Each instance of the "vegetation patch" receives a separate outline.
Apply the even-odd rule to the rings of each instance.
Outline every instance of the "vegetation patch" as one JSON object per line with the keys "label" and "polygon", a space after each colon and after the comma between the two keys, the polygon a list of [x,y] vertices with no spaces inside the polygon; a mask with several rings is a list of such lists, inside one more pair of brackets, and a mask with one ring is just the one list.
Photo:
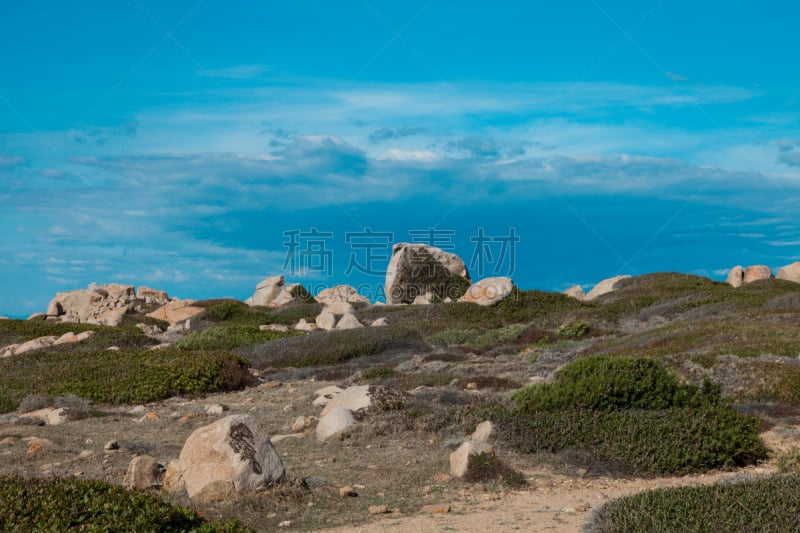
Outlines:
{"label": "vegetation patch", "polygon": [[631,409],[664,409],[676,407],[699,407],[718,404],[721,400],[719,388],[707,381],[702,388],[689,384],[682,384],[657,361],[643,358],[637,359],[609,357],[591,357],[577,360],[559,372],[555,383],[529,386],[517,392],[514,397],[520,411],[525,412],[571,408],[598,410]]}
{"label": "vegetation patch", "polygon": [[73,394],[94,402],[138,404],[167,398],[174,395],[237,390],[252,382],[247,361],[225,352],[186,351],[170,347],[162,350],[98,351],[71,352],[43,351],[0,359],[0,411],[7,412],[16,409],[22,399],[31,394],[37,393],[52,396]]}
{"label": "vegetation patch", "polygon": [[208,522],[191,509],[167,503],[143,491],[129,490],[101,481],[80,481],[65,479],[27,479],[14,476],[0,478],[0,528],[4,531],[170,531],[207,533],[218,532],[246,532],[251,530],[234,520],[223,523]]}
{"label": "vegetation patch", "polygon": [[512,468],[494,454],[483,453],[481,454],[470,456],[466,471],[463,477],[464,481],[475,483],[497,482],[515,488],[520,488],[527,485],[527,481],[524,475],[518,471]]}
{"label": "vegetation patch", "polygon": [[642,533],[665,533],[679,531],[686,533],[716,531],[757,531],[763,533],[774,533],[800,530],[800,475],[779,476],[732,484],[719,484],[702,487],[684,487],[652,490],[615,500],[602,507],[594,516],[587,530],[593,533],[607,533],[625,531],[634,531]]}
{"label": "vegetation patch", "polygon": [[256,346],[238,348],[234,352],[247,358],[254,367],[261,369],[272,367],[303,367],[336,365],[360,357],[371,356],[394,350],[413,350],[417,352],[429,351],[430,347],[416,331],[397,326],[368,327],[349,330],[318,332],[307,335],[285,338]]}
{"label": "vegetation patch", "polygon": [[279,339],[298,335],[299,333],[291,331],[285,333],[271,330],[261,331],[258,326],[238,324],[226,324],[218,326],[213,326],[200,331],[191,333],[174,344],[176,348],[187,350],[232,350],[239,347],[256,345]]}

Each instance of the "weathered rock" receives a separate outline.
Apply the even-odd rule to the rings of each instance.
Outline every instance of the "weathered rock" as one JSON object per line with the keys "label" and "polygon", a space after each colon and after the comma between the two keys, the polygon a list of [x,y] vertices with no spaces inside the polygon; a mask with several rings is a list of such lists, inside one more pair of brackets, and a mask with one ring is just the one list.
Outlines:
{"label": "weathered rock", "polygon": [[406,399],[406,394],[401,391],[378,385],[366,385],[362,386],[353,386],[349,387],[342,392],[334,396],[325,406],[321,414],[322,417],[335,409],[344,408],[352,411],[355,413],[363,411],[371,407],[380,407],[388,409],[393,409],[402,405]]}
{"label": "weathered rock", "polygon": [[204,308],[193,306],[194,300],[173,300],[145,316],[165,321],[172,325],[182,322],[202,312]]}
{"label": "weathered rock", "polygon": [[326,405],[321,414],[323,417],[334,410],[342,408],[355,412],[369,408],[372,404],[371,394],[369,385],[352,386],[335,395]]}
{"label": "weathered rock", "polygon": [[123,481],[124,486],[128,488],[148,489],[157,481],[159,473],[159,464],[153,457],[146,455],[133,457],[129,465]]}
{"label": "weathered rock", "polygon": [[583,298],[587,301],[590,301],[600,296],[614,291],[617,287],[617,285],[620,281],[632,277],[628,275],[623,275],[621,276],[617,276],[603,280],[593,287],[593,289]]}
{"label": "weathered rock", "polygon": [[283,275],[278,275],[265,278],[257,286],[254,294],[245,300],[248,305],[253,306],[279,307],[296,300],[301,300],[311,297],[300,284],[285,284],[285,280]]}
{"label": "weathered rock", "polygon": [[471,281],[463,260],[454,254],[446,252],[438,248],[421,244],[398,243],[393,246],[392,257],[386,271],[385,289],[386,303],[392,304],[412,303],[419,296],[433,291],[442,301],[447,297],[459,298],[468,287]]}
{"label": "weathered rock", "polygon": [[306,417],[300,416],[293,421],[290,427],[291,431],[295,432],[295,433],[303,431],[308,425]]}
{"label": "weathered rock", "polygon": [[137,291],[137,298],[145,301],[146,304],[156,304],[163,305],[169,302],[169,297],[165,291],[155,289],[144,286],[140,286]]}
{"label": "weathered rock", "polygon": [[336,329],[339,330],[355,329],[364,327],[352,313],[347,313],[338,321],[336,325]]}
{"label": "weathered rock", "polygon": [[339,407],[325,413],[320,417],[315,430],[317,440],[321,442],[338,435],[356,424],[352,411],[348,409]]}
{"label": "weathered rock", "polygon": [[513,283],[511,277],[493,277],[486,278],[470,286],[466,293],[457,301],[462,302],[470,302],[485,306],[489,306],[497,303],[508,297],[511,293],[513,287]]}
{"label": "weathered rock", "polygon": [[339,285],[331,288],[325,289],[318,294],[315,298],[318,302],[325,305],[329,305],[335,302],[343,302],[352,303],[369,304],[370,302],[368,298],[361,296],[355,288],[349,285]]}
{"label": "weathered rock", "polygon": [[494,427],[491,421],[486,420],[478,424],[475,430],[470,437],[471,441],[487,442],[493,431]]}
{"label": "weathered rock", "polygon": [[769,279],[773,276],[770,268],[764,265],[753,265],[755,266],[750,266],[744,270],[744,283],[750,283],[758,280]]}
{"label": "weathered rock", "polygon": [[337,316],[341,316],[353,312],[353,306],[348,302],[334,302],[324,306],[324,310],[329,312]]}
{"label": "weathered rock", "polygon": [[339,488],[339,495],[342,497],[357,497],[358,495],[355,491],[352,486],[346,485],[344,486]]}
{"label": "weathered rock", "polygon": [[382,318],[375,319],[370,325],[373,327],[378,327],[387,326],[388,324],[388,320],[384,317],[380,317]]}
{"label": "weathered rock", "polygon": [[48,317],[61,317],[61,321],[70,322],[107,324],[116,325],[121,319],[122,312],[111,312],[121,308],[129,309],[129,304],[135,299],[134,286],[113,283],[101,286],[92,283],[89,288],[57,293],[48,306],[47,313]]}
{"label": "weathered rock", "polygon": [[57,408],[59,409],[49,407],[22,414],[20,418],[32,418],[40,420],[46,425],[51,426],[63,425],[68,419],[68,415],[65,408]]}
{"label": "weathered rock", "polygon": [[368,512],[370,515],[374,515],[385,514],[389,512],[388,507],[385,505],[373,505],[368,507]]}
{"label": "weathered rock", "polygon": [[107,451],[111,451],[118,450],[120,447],[118,442],[115,438],[111,440],[107,441],[104,446],[104,450]]}
{"label": "weathered rock", "polygon": [[125,314],[127,314],[132,309],[132,305],[125,305],[125,306],[109,309],[100,313],[96,318],[91,318],[86,322],[114,327],[118,326],[121,322]]}
{"label": "weathered rock", "polygon": [[71,332],[65,333],[52,344],[56,345],[79,342],[87,339],[93,335],[96,331],[88,330],[90,331],[85,331],[78,334],[77,335]]}
{"label": "weathered rock", "polygon": [[449,504],[442,503],[438,504],[431,504],[425,505],[421,508],[421,512],[428,514],[447,514],[451,511],[451,507]]}
{"label": "weathered rock", "polygon": [[289,331],[289,327],[285,325],[281,324],[266,324],[259,326],[259,330],[264,331],[275,331],[284,333]]}
{"label": "weathered rock", "polygon": [[12,355],[18,355],[27,352],[51,346],[58,340],[58,337],[52,336],[44,336],[16,345],[12,350]]}
{"label": "weathered rock", "polygon": [[334,329],[337,323],[337,319],[335,315],[329,311],[324,310],[316,317],[315,322],[317,328],[328,331]]}
{"label": "weathered rock", "polygon": [[734,266],[729,272],[726,280],[728,284],[736,288],[740,287],[744,282],[744,270],[742,266]]}
{"label": "weathered rock", "polygon": [[427,293],[417,295],[411,303],[415,305],[429,305],[433,303],[434,299],[434,294],[431,292],[425,292]]}
{"label": "weathered rock", "polygon": [[239,493],[246,493],[269,487],[283,480],[285,476],[285,469],[267,434],[254,419],[246,415],[232,415],[194,431],[185,442],[177,464],[167,470],[168,482],[165,478],[165,486],[173,490],[185,489],[189,498],[197,502],[227,499]]}
{"label": "weathered rock", "polygon": [[312,331],[317,329],[316,323],[310,324],[304,319],[302,317],[294,327],[295,330],[300,331]]}
{"label": "weathered rock", "polygon": [[583,288],[579,285],[575,285],[564,291],[564,294],[573,298],[580,300],[584,300],[586,296]]}
{"label": "weathered rock", "polygon": [[220,404],[211,404],[206,409],[207,414],[214,416],[218,416],[222,414],[229,409],[226,405]]}
{"label": "weathered rock", "polygon": [[316,396],[322,396],[339,394],[344,391],[339,386],[331,385],[315,390],[313,394]]}
{"label": "weathered rock", "polygon": [[466,473],[469,466],[470,457],[485,454],[494,454],[494,448],[485,442],[470,440],[465,442],[455,451],[450,454],[450,472],[453,477],[463,477]]}
{"label": "weathered rock", "polygon": [[800,262],[795,262],[780,268],[777,273],[776,278],[795,282],[796,283],[800,283]]}

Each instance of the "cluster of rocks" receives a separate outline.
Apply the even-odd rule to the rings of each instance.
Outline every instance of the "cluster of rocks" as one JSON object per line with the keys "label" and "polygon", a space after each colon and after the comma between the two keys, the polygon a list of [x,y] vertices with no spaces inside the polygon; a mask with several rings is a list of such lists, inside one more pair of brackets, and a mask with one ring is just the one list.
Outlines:
{"label": "cluster of rocks", "polygon": [[94,331],[87,331],[77,334],[72,332],[68,332],[60,336],[45,336],[36,338],[22,343],[10,345],[0,348],[0,358],[14,355],[18,355],[26,352],[57,345],[79,342],[89,338],[94,334]]}
{"label": "cluster of rocks", "polygon": [[[768,266],[762,265],[755,265],[744,268],[740,264],[730,269],[727,278],[727,283],[734,287],[740,287],[758,280],[769,279],[772,277],[772,271]],[[775,277],[779,279],[800,283],[800,262],[795,262],[779,269]]]}
{"label": "cluster of rocks", "polygon": [[170,300],[166,292],[142,286],[136,291],[134,285],[129,285],[113,283],[100,286],[92,282],[87,288],[57,293],[49,304],[44,317],[49,320],[59,320],[65,322],[85,323],[112,326],[118,326],[124,315],[135,310],[138,304],[167,304]]}
{"label": "cluster of rocks", "polygon": [[605,294],[612,292],[618,288],[618,285],[621,281],[631,277],[630,275],[620,275],[600,281],[591,289],[589,293],[585,293],[583,288],[579,285],[576,285],[564,291],[566,295],[582,301],[591,301]]}
{"label": "cluster of rocks", "polygon": [[312,405],[323,407],[315,431],[317,440],[322,442],[339,435],[356,425],[357,417],[361,417],[372,407],[395,407],[401,405],[405,400],[405,393],[377,385],[365,385],[363,386],[352,386],[344,389],[334,386],[325,387],[316,391]]}
{"label": "cluster of rocks", "polygon": [[307,294],[304,288],[298,283],[290,284],[286,285],[284,275],[278,275],[265,278],[256,287],[255,293],[245,300],[245,303],[251,306],[261,306],[274,308],[282,306],[297,300],[303,300]]}

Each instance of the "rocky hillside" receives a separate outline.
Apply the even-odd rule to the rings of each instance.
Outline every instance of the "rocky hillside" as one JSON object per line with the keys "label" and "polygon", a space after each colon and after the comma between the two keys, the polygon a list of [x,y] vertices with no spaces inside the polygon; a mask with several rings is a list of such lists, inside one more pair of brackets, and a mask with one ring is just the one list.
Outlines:
{"label": "rocky hillside", "polygon": [[[111,284],[58,294],[45,313],[24,320],[0,320],[0,475],[19,480],[70,478],[76,485],[92,479],[122,485],[188,508],[242,530],[316,529],[413,523],[424,530],[423,516],[441,530],[455,511],[488,513],[483,504],[581,490],[581,500],[537,515],[537,524],[569,532],[583,526],[598,531],[654,529],[619,529],[620,521],[632,519],[623,501],[596,512],[619,484],[673,476],[760,477],[798,470],[800,453],[800,285],[790,264],[777,279],[759,268],[735,269],[727,284],[677,272],[608,279],[587,292],[576,287],[564,294],[519,289],[508,277],[472,281],[459,258],[417,245],[396,246],[385,286],[393,304],[372,304],[349,286],[333,287],[316,296],[276,275],[262,281],[248,300],[179,301],[158,290]],[[785,501],[761,516],[781,530],[800,510],[800,503]],[[0,525],[13,529],[23,522],[3,522],[4,493],[0,490]],[[528,529],[533,522],[508,518],[508,529]],[[785,488],[783,481],[758,486]],[[747,484],[737,498],[749,498]],[[660,495],[647,504],[658,509]],[[503,531],[504,524],[483,524]]]}

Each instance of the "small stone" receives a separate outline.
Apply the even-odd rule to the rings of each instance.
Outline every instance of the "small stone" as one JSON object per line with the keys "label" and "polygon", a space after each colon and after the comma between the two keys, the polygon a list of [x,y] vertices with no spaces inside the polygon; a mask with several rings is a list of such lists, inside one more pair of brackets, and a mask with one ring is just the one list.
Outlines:
{"label": "small stone", "polygon": [[150,411],[152,412],[149,412],[140,419],[143,421],[154,421],[159,419],[159,415],[155,412]]}
{"label": "small stone", "polygon": [[587,512],[590,508],[591,510],[591,505],[588,503],[583,503],[576,506],[575,509],[578,512]]}
{"label": "small stone", "polygon": [[104,450],[109,451],[117,450],[121,447],[116,439],[112,439],[107,442],[104,446]]}
{"label": "small stone", "polygon": [[473,382],[470,382],[466,384],[465,388],[468,390],[478,390],[478,386],[477,383]]}
{"label": "small stone", "polygon": [[147,410],[146,409],[144,405],[137,405],[130,410],[129,413],[133,415],[138,415],[143,413]]}
{"label": "small stone", "polygon": [[449,504],[429,504],[431,505],[426,505],[422,507],[421,512],[429,514],[446,514],[450,512],[451,508]]}
{"label": "small stone", "polygon": [[292,526],[293,522],[290,520],[287,520],[280,522],[278,525],[279,528],[287,528]]}
{"label": "small stone", "polygon": [[222,415],[229,408],[225,405],[219,404],[213,404],[208,406],[206,410],[207,414],[214,416]]}
{"label": "small stone", "polygon": [[388,320],[384,317],[380,317],[382,318],[375,319],[371,324],[372,327],[381,327],[389,325],[388,324]]}
{"label": "small stone", "polygon": [[94,453],[93,451],[89,450],[83,450],[79,453],[79,457],[82,458],[84,458],[92,456]]}
{"label": "small stone", "polygon": [[434,477],[434,481],[435,481],[439,483],[445,483],[450,481],[451,480],[451,476],[450,475],[446,473],[440,472],[441,473],[437,473]]}
{"label": "small stone", "polygon": [[305,417],[299,416],[292,422],[291,426],[291,430],[296,433],[304,430],[307,426],[307,422]]}
{"label": "small stone", "polygon": [[374,515],[385,514],[389,512],[388,507],[385,505],[373,505],[368,508],[368,511],[370,515]]}
{"label": "small stone", "polygon": [[151,456],[144,455],[133,458],[130,463],[124,479],[124,485],[128,488],[148,489],[157,478],[159,473],[159,466],[157,461]]}
{"label": "small stone", "polygon": [[260,331],[271,331],[282,332],[284,333],[289,331],[289,327],[285,325],[281,324],[266,324],[264,325],[260,325],[259,328]]}
{"label": "small stone", "polygon": [[120,349],[118,346],[111,346],[107,348],[107,351],[113,351],[117,352],[121,350]]}
{"label": "small stone", "polygon": [[320,476],[311,476],[304,478],[305,484],[310,488],[317,488],[322,487],[327,485],[327,478]]}
{"label": "small stone", "polygon": [[339,489],[339,495],[342,497],[355,497],[359,495],[354,491],[353,487],[348,485],[349,486],[344,486]]}

